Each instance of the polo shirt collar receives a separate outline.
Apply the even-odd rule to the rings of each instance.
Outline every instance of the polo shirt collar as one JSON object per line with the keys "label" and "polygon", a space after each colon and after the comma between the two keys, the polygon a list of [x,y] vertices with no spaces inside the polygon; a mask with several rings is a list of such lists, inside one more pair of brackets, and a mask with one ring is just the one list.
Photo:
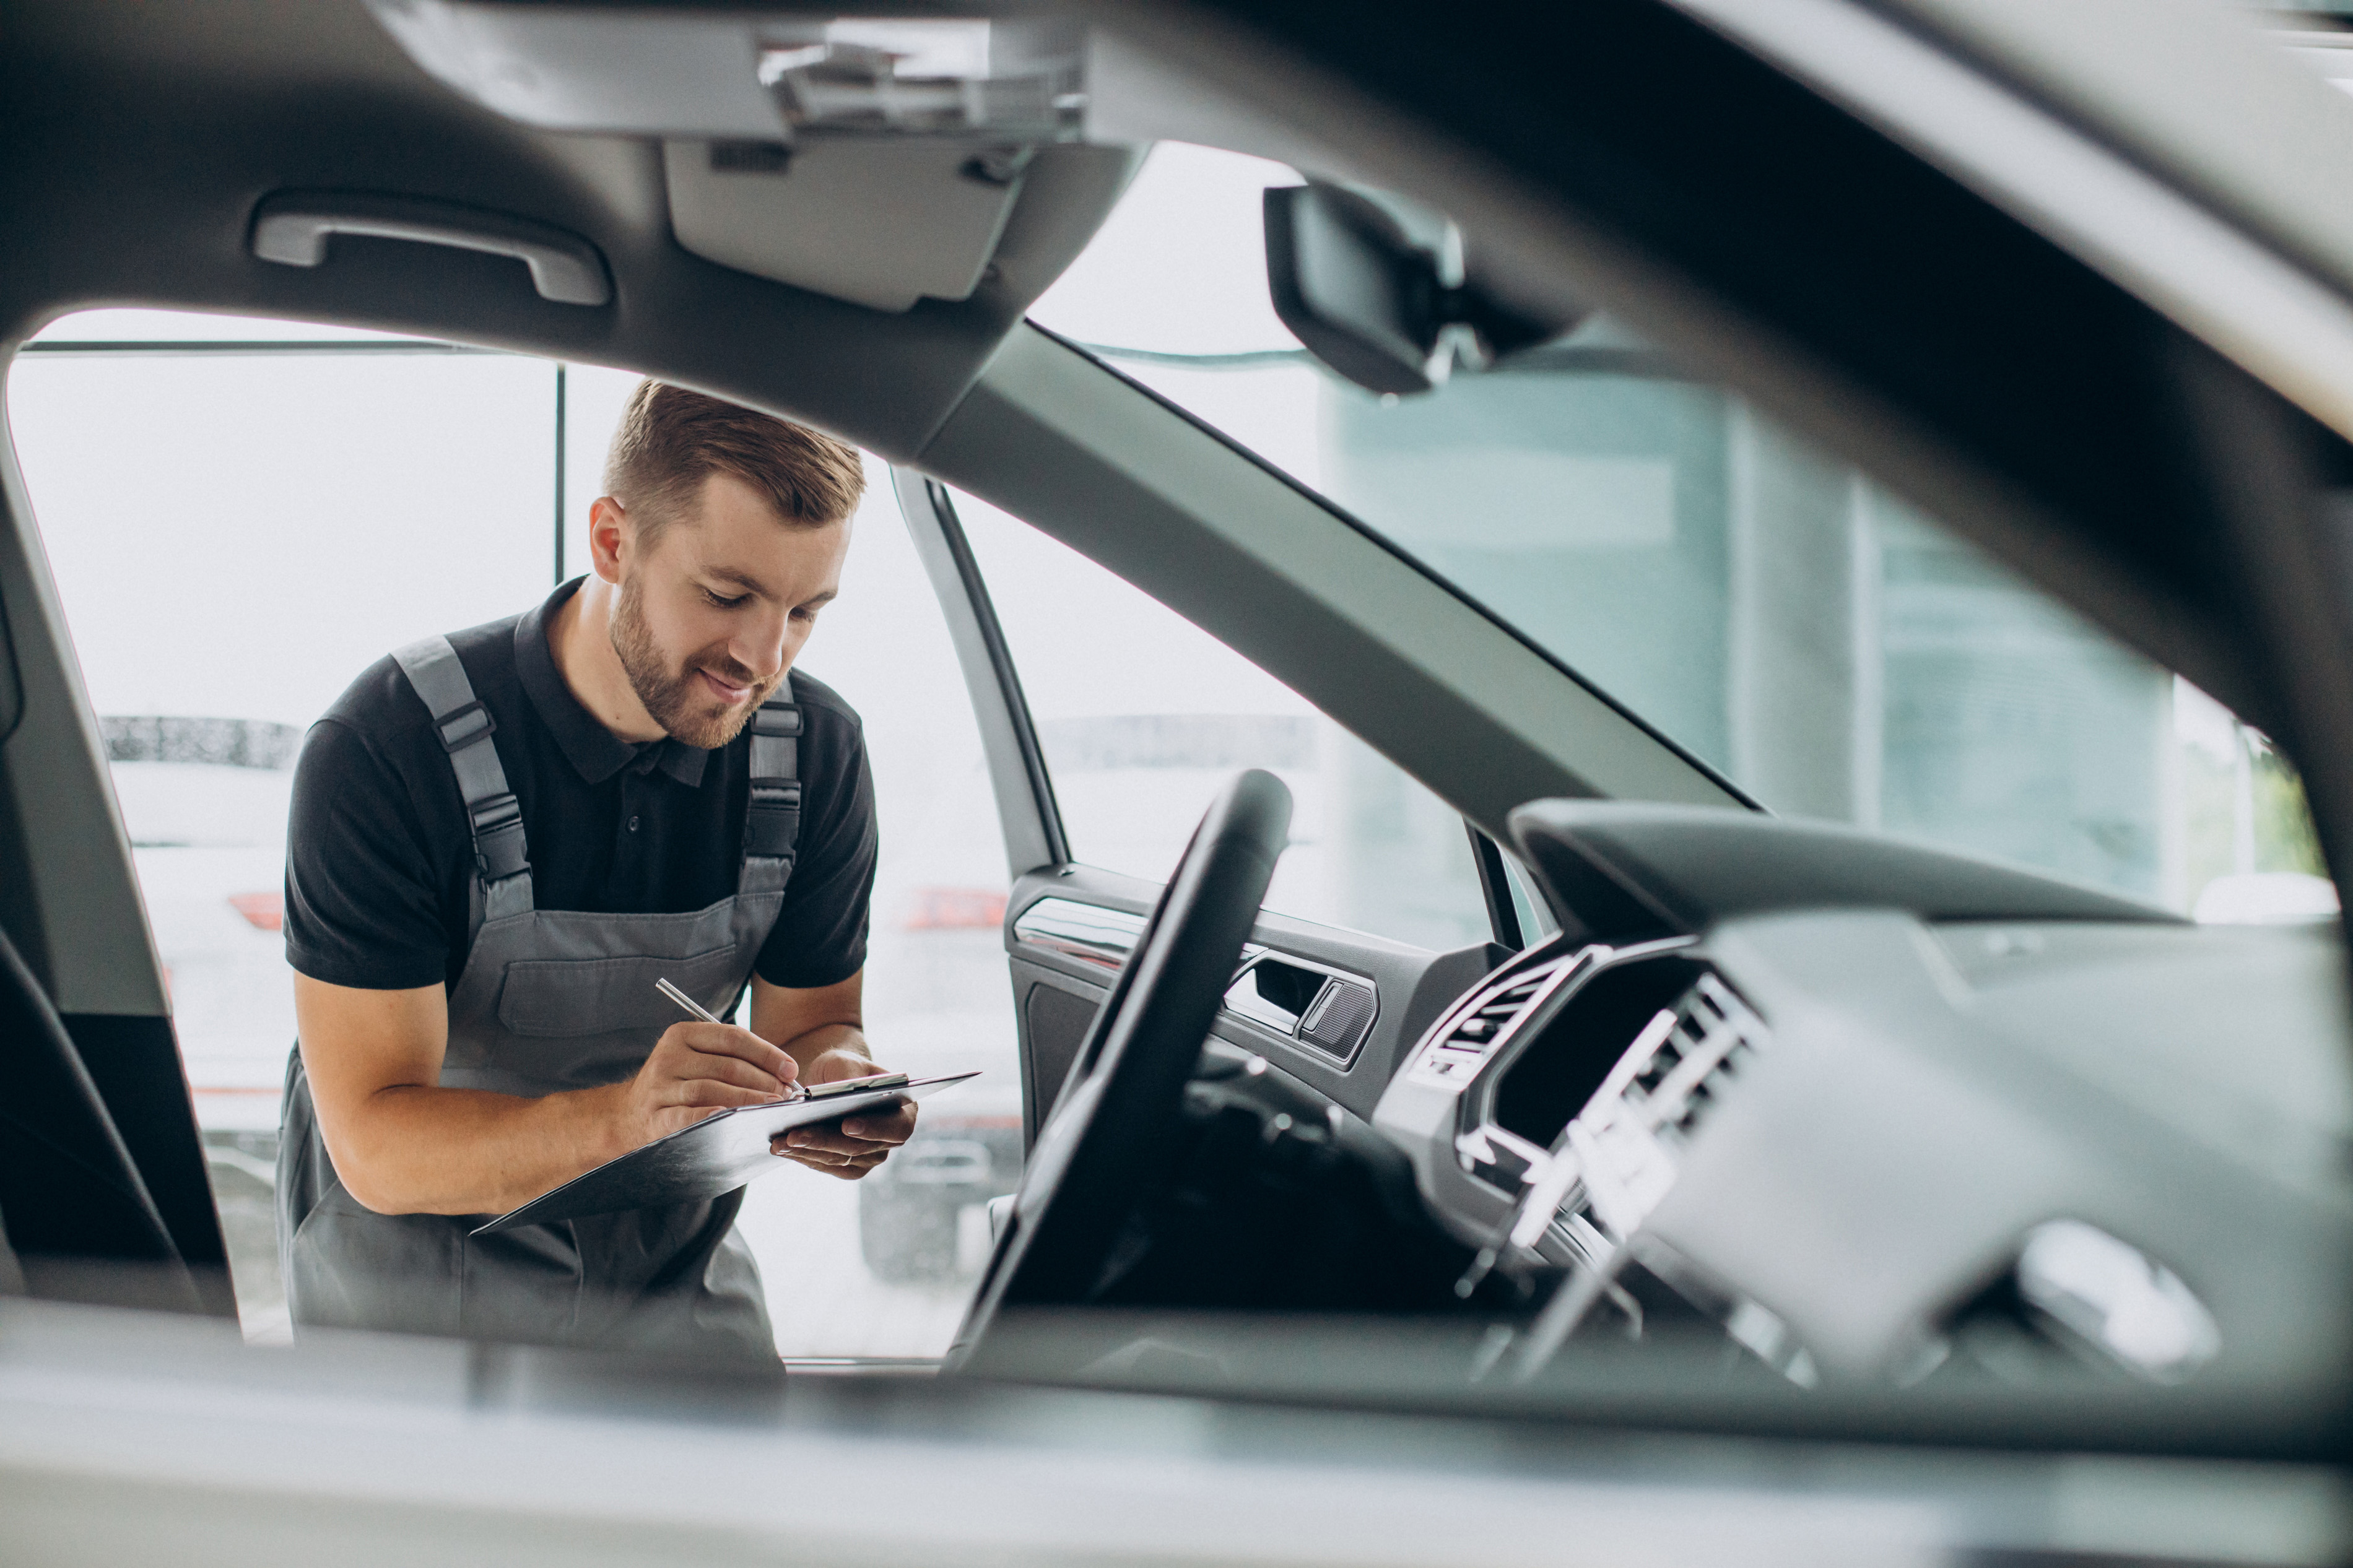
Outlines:
{"label": "polo shirt collar", "polygon": [[688,788],[700,786],[709,752],[670,737],[638,744],[620,740],[595,718],[570,691],[554,660],[546,632],[551,617],[580,587],[584,578],[575,578],[558,586],[542,604],[522,616],[515,625],[515,658],[519,680],[532,706],[569,762],[588,784],[598,784],[634,764],[641,771],[656,766]]}

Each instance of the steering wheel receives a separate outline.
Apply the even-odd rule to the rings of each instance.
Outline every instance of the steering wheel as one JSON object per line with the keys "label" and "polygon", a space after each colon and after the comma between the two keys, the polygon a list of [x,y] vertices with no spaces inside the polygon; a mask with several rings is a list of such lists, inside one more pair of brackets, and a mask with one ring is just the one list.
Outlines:
{"label": "steering wheel", "polygon": [[1123,1224],[1164,1168],[1179,1125],[1183,1094],[1263,900],[1288,832],[1293,797],[1271,773],[1250,769],[1235,776],[1212,802],[1092,1025],[1029,1157],[1008,1218],[945,1365],[953,1370],[968,1364],[1001,1306],[1085,1303],[1106,1281]]}

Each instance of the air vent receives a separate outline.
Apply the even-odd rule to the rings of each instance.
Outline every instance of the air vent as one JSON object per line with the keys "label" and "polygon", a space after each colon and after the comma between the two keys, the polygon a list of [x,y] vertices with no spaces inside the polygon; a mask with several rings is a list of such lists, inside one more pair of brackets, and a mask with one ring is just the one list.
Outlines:
{"label": "air vent", "polygon": [[1455,1151],[1465,1173],[1515,1196],[1512,1208],[1458,1289],[1467,1293],[1492,1266],[1543,1257],[1540,1239],[1551,1231],[1573,1255],[1601,1258],[1639,1227],[1672,1187],[1694,1130],[1767,1037],[1765,1026],[1704,963],[1678,954],[1654,954],[1601,967],[1574,991],[1506,1068],[1504,1089],[1524,1074],[1535,1080],[1520,1094],[1525,1112],[1574,1091],[1573,1058],[1600,1053],[1607,1068],[1593,1069],[1577,1114],[1544,1113],[1546,1133],[1531,1136],[1501,1115],[1458,1137]]}
{"label": "air vent", "polygon": [[1608,1235],[1621,1238],[1637,1228],[1672,1187],[1690,1137],[1768,1036],[1760,1019],[1713,973],[1703,973],[1674,1006],[1661,1010],[1635,1038],[1586,1108],[1566,1129],[1566,1148],[1575,1160],[1592,1218]]}
{"label": "air vent", "polygon": [[1567,1122],[1586,1108],[1626,1055],[1629,1046],[1659,1014],[1677,1006],[1706,968],[1676,950],[1608,954],[1564,988],[1558,1003],[1532,1015],[1492,1079],[1493,1088],[1477,1117],[1544,1150],[1556,1146]]}
{"label": "air vent", "polygon": [[1446,1019],[1419,1055],[1410,1075],[1418,1081],[1452,1086],[1467,1083],[1501,1046],[1508,1042],[1540,1001],[1550,994],[1577,966],[1583,953],[1567,955],[1516,974],[1473,996],[1471,1002]]}

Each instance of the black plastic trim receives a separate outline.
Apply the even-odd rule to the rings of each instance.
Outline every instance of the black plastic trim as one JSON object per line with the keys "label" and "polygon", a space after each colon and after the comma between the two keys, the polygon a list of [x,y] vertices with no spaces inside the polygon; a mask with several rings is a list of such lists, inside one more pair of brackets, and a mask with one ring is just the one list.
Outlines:
{"label": "black plastic trim", "polygon": [[1494,939],[1498,944],[1514,951],[1522,951],[1528,945],[1513,899],[1501,848],[1493,838],[1466,818],[1464,824]]}

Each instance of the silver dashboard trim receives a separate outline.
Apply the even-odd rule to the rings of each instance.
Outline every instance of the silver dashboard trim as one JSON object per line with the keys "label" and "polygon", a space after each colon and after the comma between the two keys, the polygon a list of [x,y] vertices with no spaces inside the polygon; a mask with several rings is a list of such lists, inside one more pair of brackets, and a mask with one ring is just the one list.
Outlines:
{"label": "silver dashboard trim", "polygon": [[1147,923],[1145,917],[1050,895],[1029,905],[1015,921],[1011,932],[1017,940],[1067,958],[1115,973],[1126,961]]}

